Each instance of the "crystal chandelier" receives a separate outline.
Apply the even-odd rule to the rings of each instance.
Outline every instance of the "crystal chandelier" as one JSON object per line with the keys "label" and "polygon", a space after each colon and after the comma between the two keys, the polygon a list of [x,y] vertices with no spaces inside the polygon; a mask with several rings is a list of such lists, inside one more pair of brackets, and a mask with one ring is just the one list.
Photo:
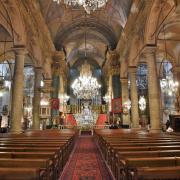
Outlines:
{"label": "crystal chandelier", "polygon": [[139,108],[142,112],[143,111],[146,109],[146,100],[144,96],[140,96],[138,104],[139,104]]}
{"label": "crystal chandelier", "polygon": [[61,1],[65,4],[71,6],[83,6],[83,7],[88,14],[90,14],[91,11],[95,11],[97,9],[105,6],[108,0],[53,0],[53,1],[58,3],[58,5]]}
{"label": "crystal chandelier", "polygon": [[86,61],[82,66],[81,68],[80,75],[77,79],[75,79],[72,85],[73,93],[78,97],[76,98],[83,99],[91,99],[99,95],[99,90],[101,87],[101,86],[98,82],[96,78],[92,77],[92,72],[90,68],[90,66]]}
{"label": "crystal chandelier", "polygon": [[165,93],[169,95],[170,96],[171,96],[177,92],[179,84],[178,81],[174,81],[173,76],[173,74],[168,74],[165,76],[167,77],[160,80],[160,85],[163,93]]}
{"label": "crystal chandelier", "polygon": [[[170,64],[168,60],[167,62],[168,57],[167,59],[167,47],[166,38],[166,34],[164,26],[163,25],[164,38],[164,42],[165,48],[164,46],[165,52],[165,58],[162,62],[163,66],[163,75],[165,75],[165,78],[163,78],[160,80],[160,84],[162,92],[169,95],[170,96],[171,96],[177,92],[179,84],[178,81],[174,81],[173,77],[173,73],[171,72],[172,68],[171,62]],[[161,71],[161,68],[160,69]]]}

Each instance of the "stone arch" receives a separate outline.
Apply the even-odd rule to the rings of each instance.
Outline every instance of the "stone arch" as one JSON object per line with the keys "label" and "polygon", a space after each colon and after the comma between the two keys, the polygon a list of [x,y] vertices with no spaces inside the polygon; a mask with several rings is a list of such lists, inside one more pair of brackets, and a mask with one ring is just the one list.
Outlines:
{"label": "stone arch", "polygon": [[19,10],[17,2],[14,0],[13,1],[9,0],[8,1],[2,2],[1,6],[3,9],[4,14],[5,12],[6,21],[1,21],[2,23],[10,34],[11,34],[13,38],[13,42],[15,46],[22,45],[26,45],[26,33],[23,20]]}
{"label": "stone arch", "polygon": [[141,45],[140,39],[138,35],[136,35],[132,41],[131,44],[128,57],[129,62],[128,60],[128,66],[136,66],[138,59],[138,55],[140,52],[140,43]]}
{"label": "stone arch", "polygon": [[85,20],[86,19],[80,19],[79,21],[75,22],[63,29],[59,28],[58,32],[55,39],[55,42],[57,49],[60,49],[65,39],[71,34],[75,31],[76,31],[80,28],[84,27],[88,27],[89,28],[94,30],[92,31],[95,31],[103,35],[107,42],[110,48],[113,49],[116,47],[117,43],[117,38],[111,28],[106,24],[101,22],[101,23],[96,20],[92,19],[88,19],[87,23]]}
{"label": "stone arch", "polygon": [[158,23],[159,18],[157,17],[159,17],[161,12],[160,3],[161,3],[160,0],[154,0],[152,5],[151,8],[150,13],[147,19],[145,27],[145,31],[144,36],[145,44],[150,44],[155,45],[156,43],[156,30]]}

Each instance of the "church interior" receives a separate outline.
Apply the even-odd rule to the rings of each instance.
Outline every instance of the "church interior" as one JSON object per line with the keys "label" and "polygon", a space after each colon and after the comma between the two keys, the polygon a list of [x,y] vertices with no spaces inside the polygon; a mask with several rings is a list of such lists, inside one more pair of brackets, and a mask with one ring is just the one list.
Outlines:
{"label": "church interior", "polygon": [[180,180],[180,174],[180,0],[0,0],[0,179],[5,180],[166,180]]}

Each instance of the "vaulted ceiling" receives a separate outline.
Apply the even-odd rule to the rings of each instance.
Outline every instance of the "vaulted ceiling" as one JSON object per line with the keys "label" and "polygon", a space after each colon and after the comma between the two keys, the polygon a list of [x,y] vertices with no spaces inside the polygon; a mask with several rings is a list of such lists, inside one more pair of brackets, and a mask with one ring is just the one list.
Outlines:
{"label": "vaulted ceiling", "polygon": [[39,0],[41,8],[42,13],[46,23],[49,29],[54,43],[57,50],[61,50],[63,49],[66,53],[66,59],[70,66],[82,64],[85,56],[89,59],[89,63],[94,65],[101,66],[104,62],[107,49],[115,49],[120,37],[122,30],[126,23],[131,6],[133,0],[109,0],[106,6],[90,14],[91,15],[86,14],[83,8],[79,8],[73,9],[61,3],[59,5],[51,0]]}

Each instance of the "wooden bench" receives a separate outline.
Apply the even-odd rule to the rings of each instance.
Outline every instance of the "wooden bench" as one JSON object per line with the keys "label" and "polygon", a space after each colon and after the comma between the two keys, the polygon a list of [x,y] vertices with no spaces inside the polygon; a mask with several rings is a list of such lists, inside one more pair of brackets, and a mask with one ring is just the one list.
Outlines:
{"label": "wooden bench", "polygon": [[139,180],[139,179],[144,180],[149,180],[160,179],[175,180],[179,180],[180,178],[180,166],[176,166],[172,167],[172,166],[170,167],[140,167],[140,168],[138,167],[134,173],[130,174],[129,175],[130,179]]}
{"label": "wooden bench", "polygon": [[41,173],[41,171],[43,171],[44,177],[44,179],[51,180],[53,180],[54,171],[53,166],[53,162],[47,159],[28,159],[22,158],[24,159],[18,158],[13,159],[9,158],[0,158],[0,167],[3,168],[10,168],[8,167],[15,168],[39,168]]}
{"label": "wooden bench", "polygon": [[[13,169],[20,167],[25,168],[34,169],[38,170],[38,165],[40,165],[40,161],[42,163],[40,167],[42,171],[46,171],[45,175],[46,179],[57,179],[60,172],[64,166],[74,145],[74,142],[76,133],[73,131],[66,131],[60,132],[56,130],[51,130],[49,131],[31,131],[26,133],[18,134],[11,134],[7,133],[0,138],[0,167],[4,169],[2,171],[8,168]],[[47,165],[46,161],[51,163]],[[17,173],[19,172],[17,168]]]}
{"label": "wooden bench", "polygon": [[120,152],[116,153],[116,157],[113,163],[113,165],[112,170],[116,178],[117,177],[118,177],[121,170],[120,162],[121,160],[125,160],[127,158],[144,158],[148,157],[148,158],[152,157],[150,158],[159,157],[180,157],[180,150],[166,150],[162,151],[138,151]]}
{"label": "wooden bench", "polygon": [[137,172],[139,167],[169,167],[180,166],[180,157],[151,157],[149,158],[125,158],[125,159],[120,161],[121,163],[121,165],[119,165],[123,168],[120,168],[120,172],[119,177],[123,178],[128,177],[126,178],[131,178],[134,173]]}
{"label": "wooden bench", "polygon": [[59,167],[61,167],[60,164],[57,154],[53,152],[0,152],[0,159],[3,158],[10,158],[14,159],[12,158],[18,159],[16,158],[22,159],[20,158],[25,159],[48,159],[52,161],[53,163],[54,175],[54,179],[57,179],[60,173],[60,170],[63,170]]}
{"label": "wooden bench", "polygon": [[3,180],[44,180],[45,174],[45,172],[40,170],[39,168],[10,168],[11,167],[5,168],[1,168],[0,166],[0,179]]}
{"label": "wooden bench", "polygon": [[[106,160],[110,166],[116,178],[117,179],[126,178],[126,176],[119,178],[118,173],[118,171],[123,169],[125,167],[118,161],[125,161],[129,158],[138,158],[140,159],[149,157],[154,158],[173,158],[176,156],[180,156],[180,137],[163,133],[150,133],[144,132],[140,130],[133,130],[127,129],[129,130],[95,130],[95,137]],[[175,166],[173,165],[169,162],[167,162],[168,165],[174,168]],[[143,167],[136,167],[139,168],[145,168]],[[124,169],[123,172],[127,172]],[[175,161],[178,162],[180,161]]]}

